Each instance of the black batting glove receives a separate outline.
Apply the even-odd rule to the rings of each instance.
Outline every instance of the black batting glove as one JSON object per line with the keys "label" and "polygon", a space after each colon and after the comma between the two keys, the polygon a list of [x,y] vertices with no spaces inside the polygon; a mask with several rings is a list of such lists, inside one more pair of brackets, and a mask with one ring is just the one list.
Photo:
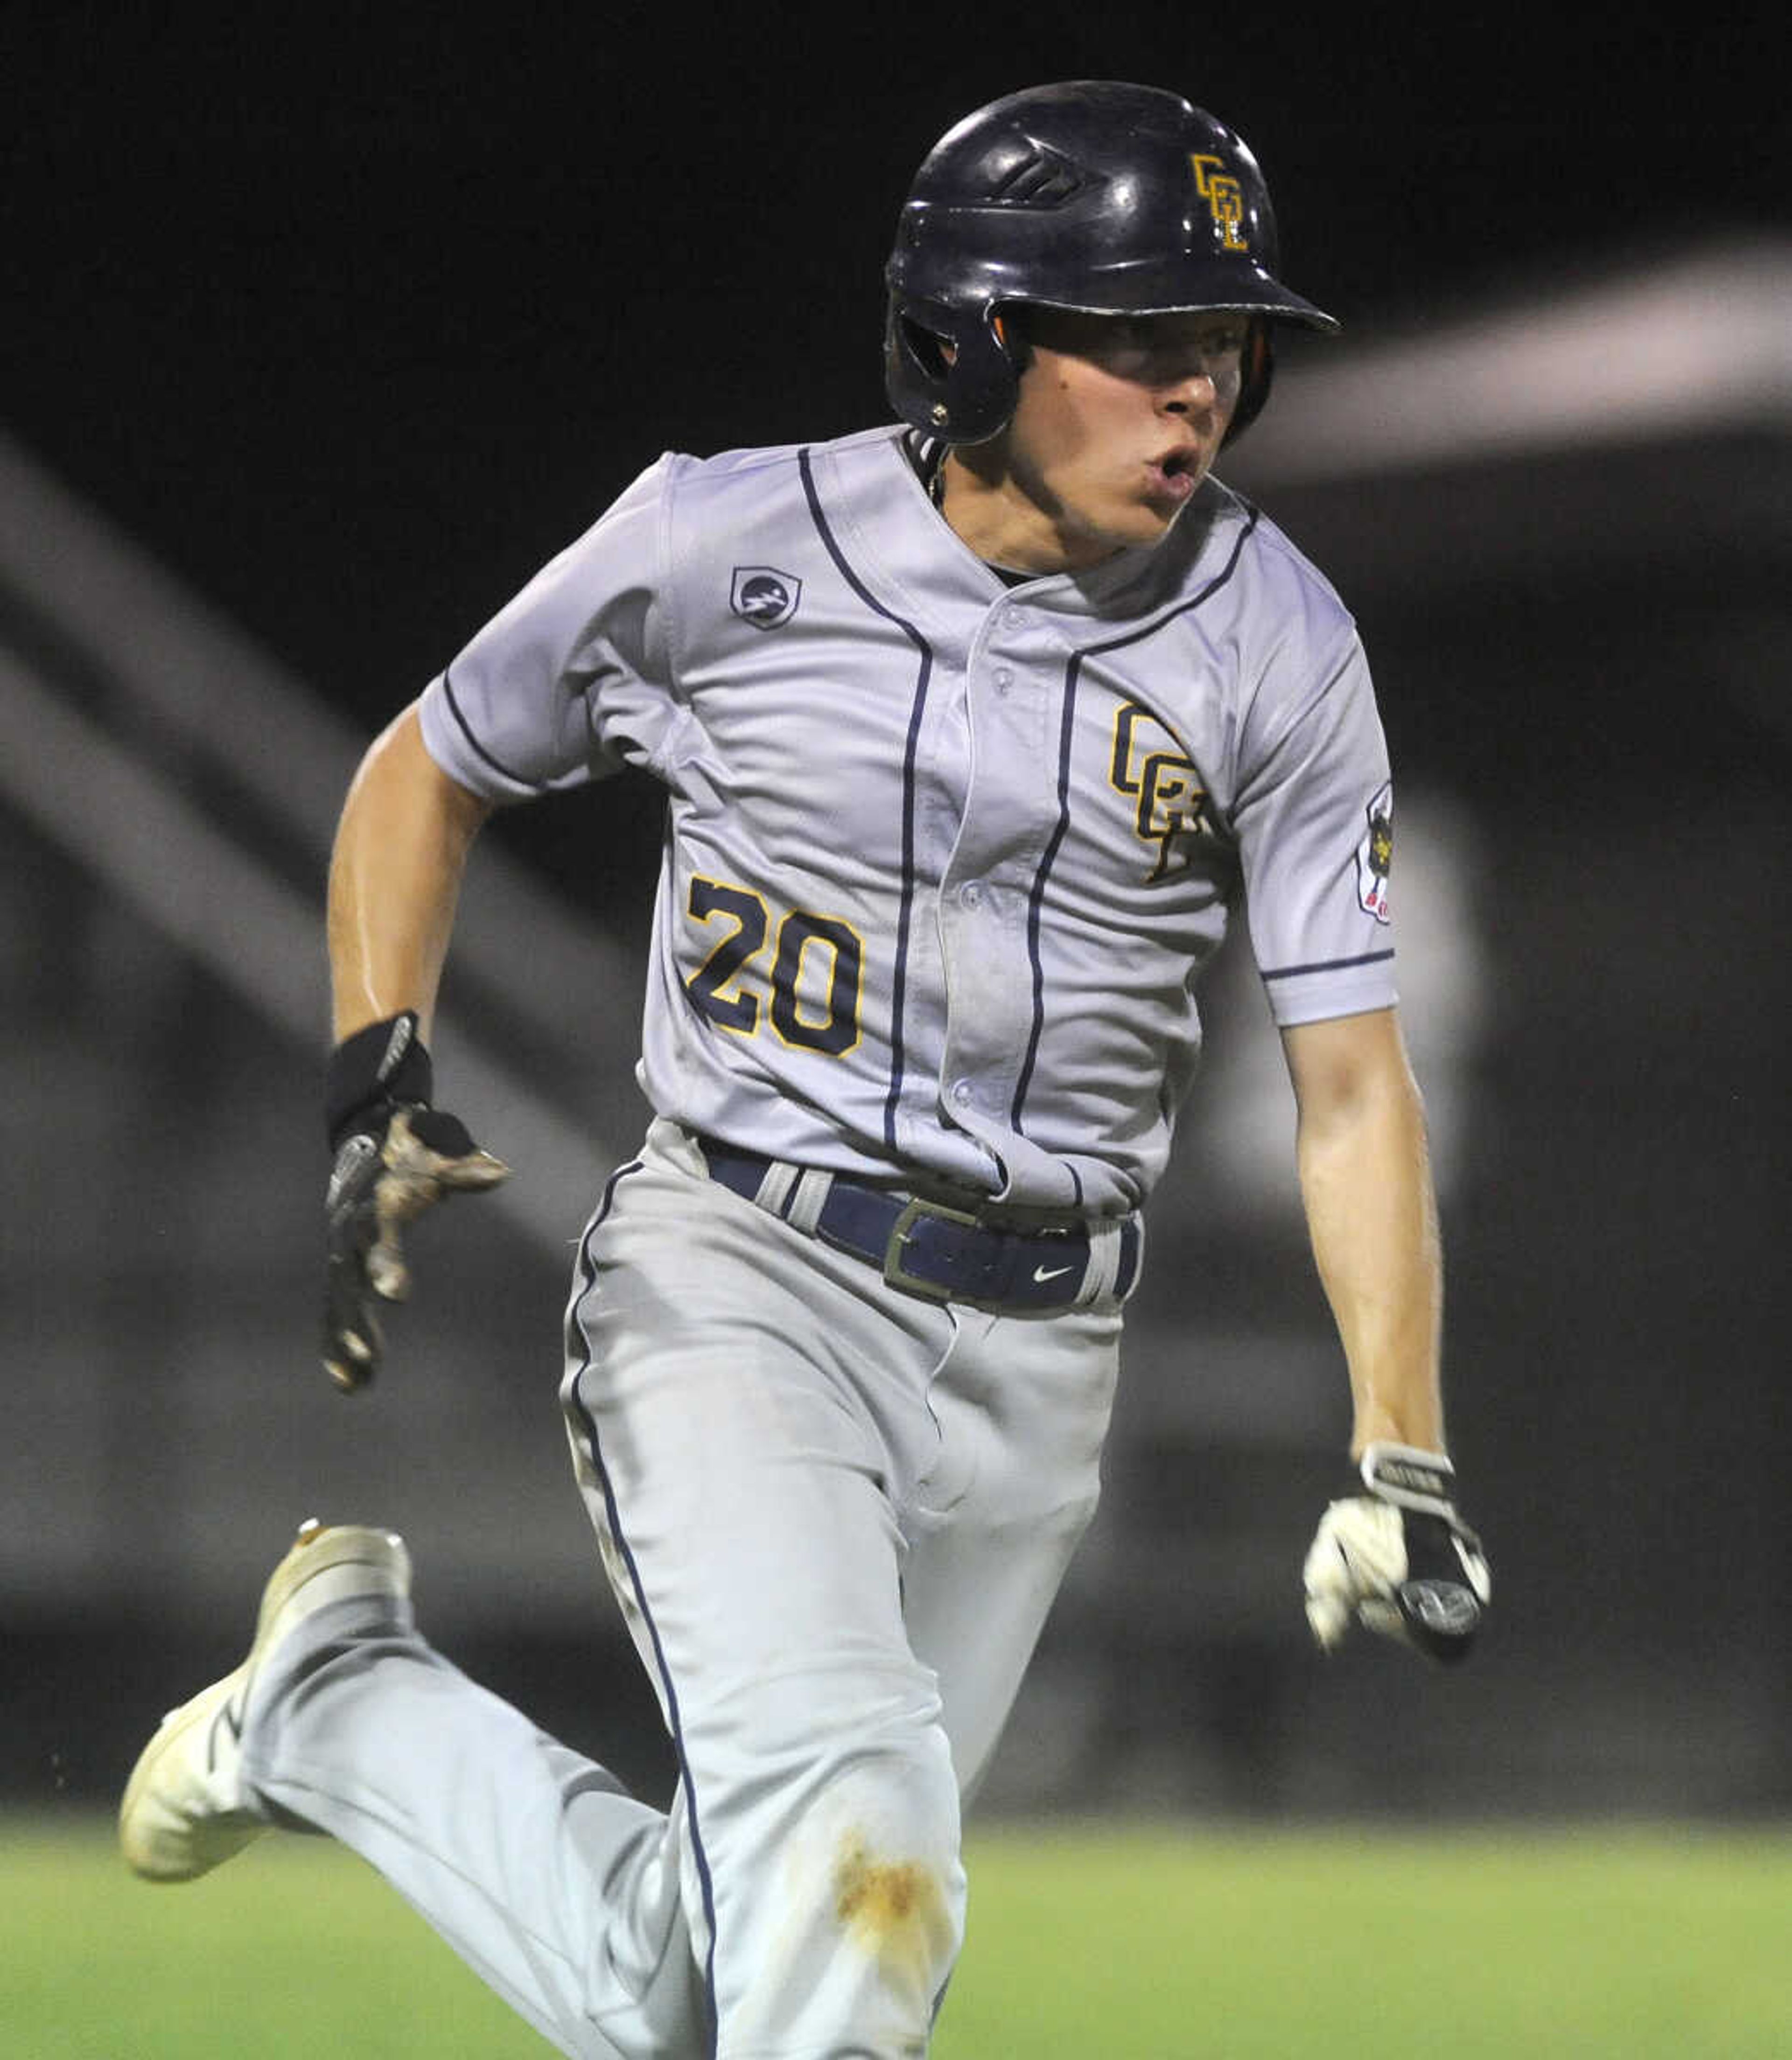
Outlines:
{"label": "black batting glove", "polygon": [[1367,1447],[1359,1470],[1366,1492],[1331,1503],[1322,1519],[1304,1567],[1307,1615],[1316,1640],[1327,1650],[1339,1644],[1353,1622],[1410,1644],[1440,1663],[1452,1663],[1465,1657],[1480,1628],[1491,1598],[1491,1574],[1479,1538],[1462,1521],[1453,1503],[1454,1470],[1444,1455],[1387,1442]]}
{"label": "black batting glove", "polygon": [[329,1063],[326,1114],[335,1158],[325,1200],[327,1266],[323,1364],[332,1381],[346,1393],[367,1385],[378,1370],[384,1344],[374,1301],[404,1299],[411,1284],[399,1236],[401,1228],[450,1192],[484,1191],[506,1178],[509,1168],[476,1145],[459,1118],[430,1106],[433,1070],[412,1011],[361,1030],[338,1046]]}

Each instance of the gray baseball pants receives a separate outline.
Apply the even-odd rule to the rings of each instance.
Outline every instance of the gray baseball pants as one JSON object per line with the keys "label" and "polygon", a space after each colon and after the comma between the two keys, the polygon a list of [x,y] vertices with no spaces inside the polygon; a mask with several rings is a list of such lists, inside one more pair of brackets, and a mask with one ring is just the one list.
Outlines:
{"label": "gray baseball pants", "polygon": [[406,1611],[374,1623],[352,1604],[320,1615],[303,1651],[259,1688],[245,1747],[249,1783],[275,1813],[336,1837],[376,1866],[474,1970],[564,2053],[586,2060],[904,2060],[921,2054],[964,1932],[960,1804],[988,1763],[1070,1555],[1092,1513],[1116,1367],[1120,1312],[1112,1301],[1047,1316],[1004,1316],[921,1300],[705,1178],[695,1144],[661,1121],[637,1162],[618,1172],[583,1239],[568,1320],[563,1403],[579,1479],[613,1587],[660,1699],[681,1777],[669,1813],[652,1808],[457,1671],[417,1634]]}

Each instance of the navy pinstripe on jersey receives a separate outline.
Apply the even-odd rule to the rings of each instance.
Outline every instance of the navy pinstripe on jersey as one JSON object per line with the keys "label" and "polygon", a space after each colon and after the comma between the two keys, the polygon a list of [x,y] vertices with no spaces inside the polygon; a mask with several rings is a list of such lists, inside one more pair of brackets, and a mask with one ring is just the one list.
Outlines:
{"label": "navy pinstripe on jersey", "polygon": [[1255,509],[1249,509],[1224,565],[1195,596],[1181,602],[1156,621],[1074,655],[1066,669],[1064,709],[1061,724],[1058,784],[1059,820],[1040,871],[1029,906],[1028,945],[1033,973],[1034,1018],[1020,1083],[1014,1100],[1012,1116],[1018,1129],[1044,1022],[1045,996],[1044,964],[1040,948],[1040,910],[1045,879],[1069,824],[1068,789],[1074,735],[1073,717],[1078,672],[1084,659],[1143,641],[1177,616],[1200,605],[1231,580],[1241,553],[1259,519]]}
{"label": "navy pinstripe on jersey", "polygon": [[904,1070],[904,1016],[906,1001],[908,955],[916,884],[914,776],[916,752],[932,669],[933,652],[915,625],[883,606],[856,577],[831,531],[816,490],[809,453],[806,449],[798,453],[805,496],[816,529],[841,574],[871,610],[896,623],[917,649],[919,662],[902,762],[901,874],[892,982],[889,1083],[885,1104],[884,1141],[893,1157],[896,1151],[896,1116],[901,1097]]}

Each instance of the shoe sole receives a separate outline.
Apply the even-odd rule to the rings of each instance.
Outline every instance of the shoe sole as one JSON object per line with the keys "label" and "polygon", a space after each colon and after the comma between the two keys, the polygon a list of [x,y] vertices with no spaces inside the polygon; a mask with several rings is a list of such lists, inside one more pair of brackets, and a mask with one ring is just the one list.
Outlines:
{"label": "shoe sole", "polygon": [[[119,1843],[126,1862],[142,1878],[161,1883],[196,1879],[243,1850],[272,1827],[247,1810],[196,1810],[182,1804],[178,1774],[164,1775],[199,1729],[225,1722],[234,1743],[240,1736],[249,1688],[263,1662],[288,1629],[325,1603],[372,1593],[401,1597],[409,1593],[410,1563],[402,1541],[389,1531],[359,1526],[325,1526],[312,1519],[301,1527],[293,1545],[272,1574],[264,1590],[250,1650],[238,1667],[168,1714],[135,1763],[119,1810]],[[338,1569],[345,1578],[305,1599],[309,1607],[284,1623],[281,1619],[307,1587]]]}

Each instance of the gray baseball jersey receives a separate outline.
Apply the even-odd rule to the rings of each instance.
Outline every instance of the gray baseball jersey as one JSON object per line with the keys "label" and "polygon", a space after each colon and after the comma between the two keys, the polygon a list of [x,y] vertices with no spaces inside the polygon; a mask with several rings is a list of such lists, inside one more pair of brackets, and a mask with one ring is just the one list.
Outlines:
{"label": "gray baseball jersey", "polygon": [[863,1174],[916,1166],[1010,1204],[1111,1215],[1135,1208],[1159,1177],[1200,1044],[1192,981],[1219,943],[1240,890],[1275,1018],[1283,1025],[1383,1008],[1395,999],[1387,892],[1392,812],[1386,750],[1355,628],[1332,589],[1270,521],[1211,477],[1161,546],[1127,550],[1092,571],[1006,582],[966,549],[932,505],[894,428],[812,445],[662,459],[469,643],[422,698],[423,734],[433,757],[461,784],[501,803],[573,786],[632,764],[663,780],[672,798],[645,1011],[641,1084],[660,1114],[780,1159]]}

